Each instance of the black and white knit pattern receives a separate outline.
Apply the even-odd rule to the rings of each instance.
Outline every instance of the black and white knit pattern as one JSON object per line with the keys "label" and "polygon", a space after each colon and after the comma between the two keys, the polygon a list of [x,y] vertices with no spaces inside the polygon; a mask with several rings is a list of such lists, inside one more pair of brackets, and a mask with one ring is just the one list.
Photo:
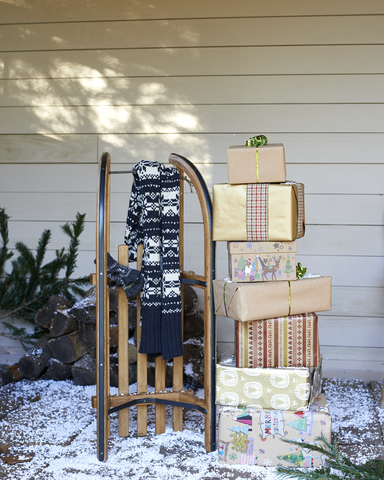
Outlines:
{"label": "black and white knit pattern", "polygon": [[141,319],[142,329],[139,353],[162,354],[165,359],[176,357],[183,354],[181,319],[180,271],[179,260],[179,206],[180,194],[179,173],[177,169],[173,167],[165,168],[162,163],[147,161],[142,161],[134,166],[134,178],[130,200],[125,235],[125,242],[129,247],[129,259],[134,262],[137,258],[137,246],[143,244],[142,272],[144,279],[144,285],[141,297]]}

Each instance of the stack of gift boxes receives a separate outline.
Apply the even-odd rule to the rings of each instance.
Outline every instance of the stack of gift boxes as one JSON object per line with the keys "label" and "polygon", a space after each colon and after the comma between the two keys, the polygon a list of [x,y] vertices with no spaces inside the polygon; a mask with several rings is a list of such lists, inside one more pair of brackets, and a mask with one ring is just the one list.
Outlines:
{"label": "stack of gift boxes", "polygon": [[[304,184],[286,181],[284,144],[268,144],[265,136],[251,138],[244,146],[232,146],[227,149],[228,184],[213,184],[213,240],[228,242],[229,278],[214,281],[215,314],[235,319],[235,357],[219,363],[216,368],[216,403],[220,405],[218,444],[220,461],[229,464],[311,467],[322,465],[326,459],[305,447],[307,443],[315,443],[321,434],[330,442],[331,418],[324,395],[321,391],[321,359],[319,345],[317,312],[331,310],[331,277],[304,274],[296,271],[296,240],[304,236],[305,227],[304,210]],[[302,447],[279,440],[283,438],[299,441]]]}

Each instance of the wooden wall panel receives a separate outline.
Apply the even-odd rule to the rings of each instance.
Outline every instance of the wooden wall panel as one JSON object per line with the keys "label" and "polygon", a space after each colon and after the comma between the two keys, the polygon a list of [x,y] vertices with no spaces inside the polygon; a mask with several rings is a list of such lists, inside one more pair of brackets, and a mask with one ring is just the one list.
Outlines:
{"label": "wooden wall panel", "polygon": [[[250,136],[263,132],[271,143],[282,142],[285,146],[288,178],[305,183],[307,235],[298,242],[298,259],[313,272],[333,276],[332,311],[320,313],[320,332],[325,374],[382,380],[384,374],[383,319],[384,315],[383,242],[384,61],[384,9],[382,1],[326,0],[320,3],[249,0],[184,3],[168,0],[149,2],[95,1],[91,10],[72,0],[55,2],[54,8],[47,0],[24,2],[0,4],[2,51],[0,55],[0,203],[10,215],[10,243],[21,240],[33,248],[45,227],[53,231],[48,256],[69,242],[60,226],[75,219],[76,212],[86,213],[86,226],[79,246],[78,273],[87,274],[94,270],[97,163],[102,151],[111,152],[114,170],[129,169],[142,158],[166,162],[171,151],[188,157],[200,168],[210,191],[213,183],[227,182],[226,150],[229,145],[243,144]],[[186,269],[201,270],[203,262],[201,213],[196,196],[186,187]],[[111,253],[115,255],[123,237],[132,176],[112,176]],[[233,320],[223,318],[218,325],[219,351],[233,351]],[[227,277],[227,253],[225,241],[217,244],[217,276]]]}
{"label": "wooden wall panel", "polygon": [[193,19],[155,20],[130,22],[128,29],[126,21],[49,23],[20,25],[0,25],[0,33],[3,51],[67,50],[80,49],[112,49],[117,48],[134,49],[150,48],[155,45],[164,48],[180,47],[239,46],[324,45],[351,44],[381,44],[384,39],[384,16],[378,15],[351,16],[319,16],[263,17]]}
{"label": "wooden wall panel", "polygon": [[384,102],[383,75],[370,75],[308,75],[305,85],[301,85],[301,77],[296,75],[256,76],[230,76],[168,77],[146,78],[141,77],[105,78],[96,77],[90,78],[28,79],[0,80],[0,87],[6,95],[0,96],[0,106],[43,106],[66,105],[131,105],[162,104],[230,104],[255,103],[259,104],[314,103],[356,103],[356,98],[361,103]]}
{"label": "wooden wall panel", "polygon": [[108,2],[107,10],[104,0],[93,0],[91,9],[87,3],[80,3],[74,0],[56,0],[54,9],[50,0],[34,0],[32,9],[31,2],[1,2],[0,14],[3,23],[63,22],[74,21],[121,20],[150,19],[195,18],[218,17],[218,7],[220,17],[229,17],[250,16],[254,17],[277,16],[337,15],[376,14],[384,14],[384,8],[381,0],[373,0],[363,3],[358,0],[323,0],[320,4],[299,0],[288,3],[283,0],[279,0],[269,3],[262,0],[238,0],[234,2],[230,0],[221,0],[219,6],[214,2],[207,2],[203,0],[196,0],[186,3],[175,0],[157,0],[150,2],[138,2],[134,0]]}
{"label": "wooden wall panel", "polygon": [[97,135],[59,135],[54,134],[50,135],[0,135],[0,163],[20,164],[25,163],[35,164],[66,163],[96,163],[98,160],[96,153],[97,147]]}
{"label": "wooden wall panel", "polygon": [[306,255],[298,254],[296,258],[307,268],[309,272],[315,273],[321,275],[326,275],[332,271],[332,283],[334,286],[371,287],[384,286],[383,276],[384,266],[384,256],[380,257],[370,256],[346,256],[341,253],[340,255],[331,256],[327,255],[322,256],[318,255]]}
{"label": "wooden wall panel", "polygon": [[171,133],[190,132],[201,133],[209,131],[242,133],[248,130],[250,125],[254,125],[255,131],[273,131],[302,133],[324,132],[334,133],[345,132],[357,133],[372,132],[382,133],[384,129],[384,104],[340,104],[325,105],[302,104],[298,105],[233,105],[129,106],[89,106],[75,107],[67,106],[49,107],[4,107],[0,123],[1,130],[6,134],[56,133],[60,134],[81,133],[125,133],[129,130],[133,133]]}
{"label": "wooden wall panel", "polygon": [[164,48],[121,50],[102,50],[39,52],[5,52],[1,54],[0,61],[1,78],[93,78],[133,76],[152,77],[179,75],[184,76],[227,75],[267,75],[362,74],[382,74],[384,70],[382,59],[384,54],[384,45],[359,45],[313,46],[287,46],[281,47],[230,47],[220,48],[206,47],[202,49],[196,48]]}
{"label": "wooden wall panel", "polygon": [[[114,164],[130,162],[134,163],[142,159],[166,161],[171,153],[177,153],[186,157],[195,163],[226,163],[228,145],[244,145],[247,139],[260,132],[252,131],[238,134],[230,133],[195,134],[191,133],[173,134],[103,134],[98,136],[98,152],[107,151],[111,153]],[[319,163],[323,164],[336,163],[350,164],[357,163],[382,163],[382,153],[384,149],[384,133],[351,134],[327,133],[306,134],[276,133],[263,130],[268,139],[269,143],[284,143],[286,164],[301,163],[308,164]]]}
{"label": "wooden wall panel", "polygon": [[319,323],[319,337],[321,345],[334,346],[357,347],[382,348],[382,339],[384,335],[384,323],[383,318],[375,318],[367,317],[363,319],[359,318],[355,318],[330,316],[320,316]]}

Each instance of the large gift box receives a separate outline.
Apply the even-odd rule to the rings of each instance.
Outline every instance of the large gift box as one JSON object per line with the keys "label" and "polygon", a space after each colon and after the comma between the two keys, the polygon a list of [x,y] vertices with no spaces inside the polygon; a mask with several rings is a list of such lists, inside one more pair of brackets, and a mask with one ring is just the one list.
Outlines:
{"label": "large gift box", "polygon": [[285,182],[286,178],[285,154],[283,144],[267,144],[257,147],[240,145],[230,146],[227,150],[227,160],[228,178],[230,184],[265,183],[278,183]]}
{"label": "large gift box", "polygon": [[246,322],[251,321],[300,314],[304,312],[318,312],[331,310],[332,284],[332,276],[323,276],[307,275],[293,282],[288,281],[270,282],[256,282],[240,283],[219,279],[213,280],[215,314],[229,317],[235,320]]}
{"label": "large gift box", "polygon": [[270,184],[266,183],[233,185],[227,184],[213,184],[213,241],[219,241],[284,241],[291,241],[304,236],[305,225],[304,212],[304,185],[300,183],[287,182],[278,184]]}
{"label": "large gift box", "polygon": [[281,280],[296,280],[296,242],[228,242],[229,268],[229,275],[233,282],[238,282],[268,281]]}
{"label": "large gift box", "polygon": [[317,367],[293,368],[289,367],[281,368],[238,368],[231,365],[234,361],[216,364],[216,404],[237,407],[251,407],[265,409],[290,410],[307,410],[311,404],[321,391],[321,364]]}
{"label": "large gift box", "polygon": [[[320,394],[307,412],[300,412],[276,410],[263,410],[252,408],[241,409],[232,407],[220,407],[219,414],[218,449],[219,462],[229,464],[242,464],[266,466],[302,467],[318,467],[326,464],[327,458],[319,452],[311,451],[307,448],[307,444],[324,444],[315,439],[323,435],[327,441],[331,443],[331,434],[332,418],[324,394]],[[303,446],[297,446],[283,442],[281,439],[295,440],[301,442]]]}
{"label": "large gift box", "polygon": [[236,367],[317,367],[320,361],[320,352],[318,332],[318,318],[315,312],[263,320],[245,322],[235,321],[235,329]]}

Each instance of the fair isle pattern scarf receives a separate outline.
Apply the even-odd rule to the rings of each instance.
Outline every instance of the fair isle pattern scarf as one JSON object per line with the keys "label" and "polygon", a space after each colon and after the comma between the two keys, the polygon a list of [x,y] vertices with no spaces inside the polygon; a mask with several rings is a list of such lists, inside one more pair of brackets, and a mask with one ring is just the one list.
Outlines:
{"label": "fair isle pattern scarf", "polygon": [[137,261],[137,246],[143,244],[142,272],[144,279],[144,286],[141,295],[141,324],[142,328],[139,353],[162,355],[165,360],[183,355],[179,253],[179,232],[180,194],[179,171],[174,167],[165,168],[163,164],[144,160],[134,165],[134,175],[125,232],[125,242],[129,248],[129,261]]}

